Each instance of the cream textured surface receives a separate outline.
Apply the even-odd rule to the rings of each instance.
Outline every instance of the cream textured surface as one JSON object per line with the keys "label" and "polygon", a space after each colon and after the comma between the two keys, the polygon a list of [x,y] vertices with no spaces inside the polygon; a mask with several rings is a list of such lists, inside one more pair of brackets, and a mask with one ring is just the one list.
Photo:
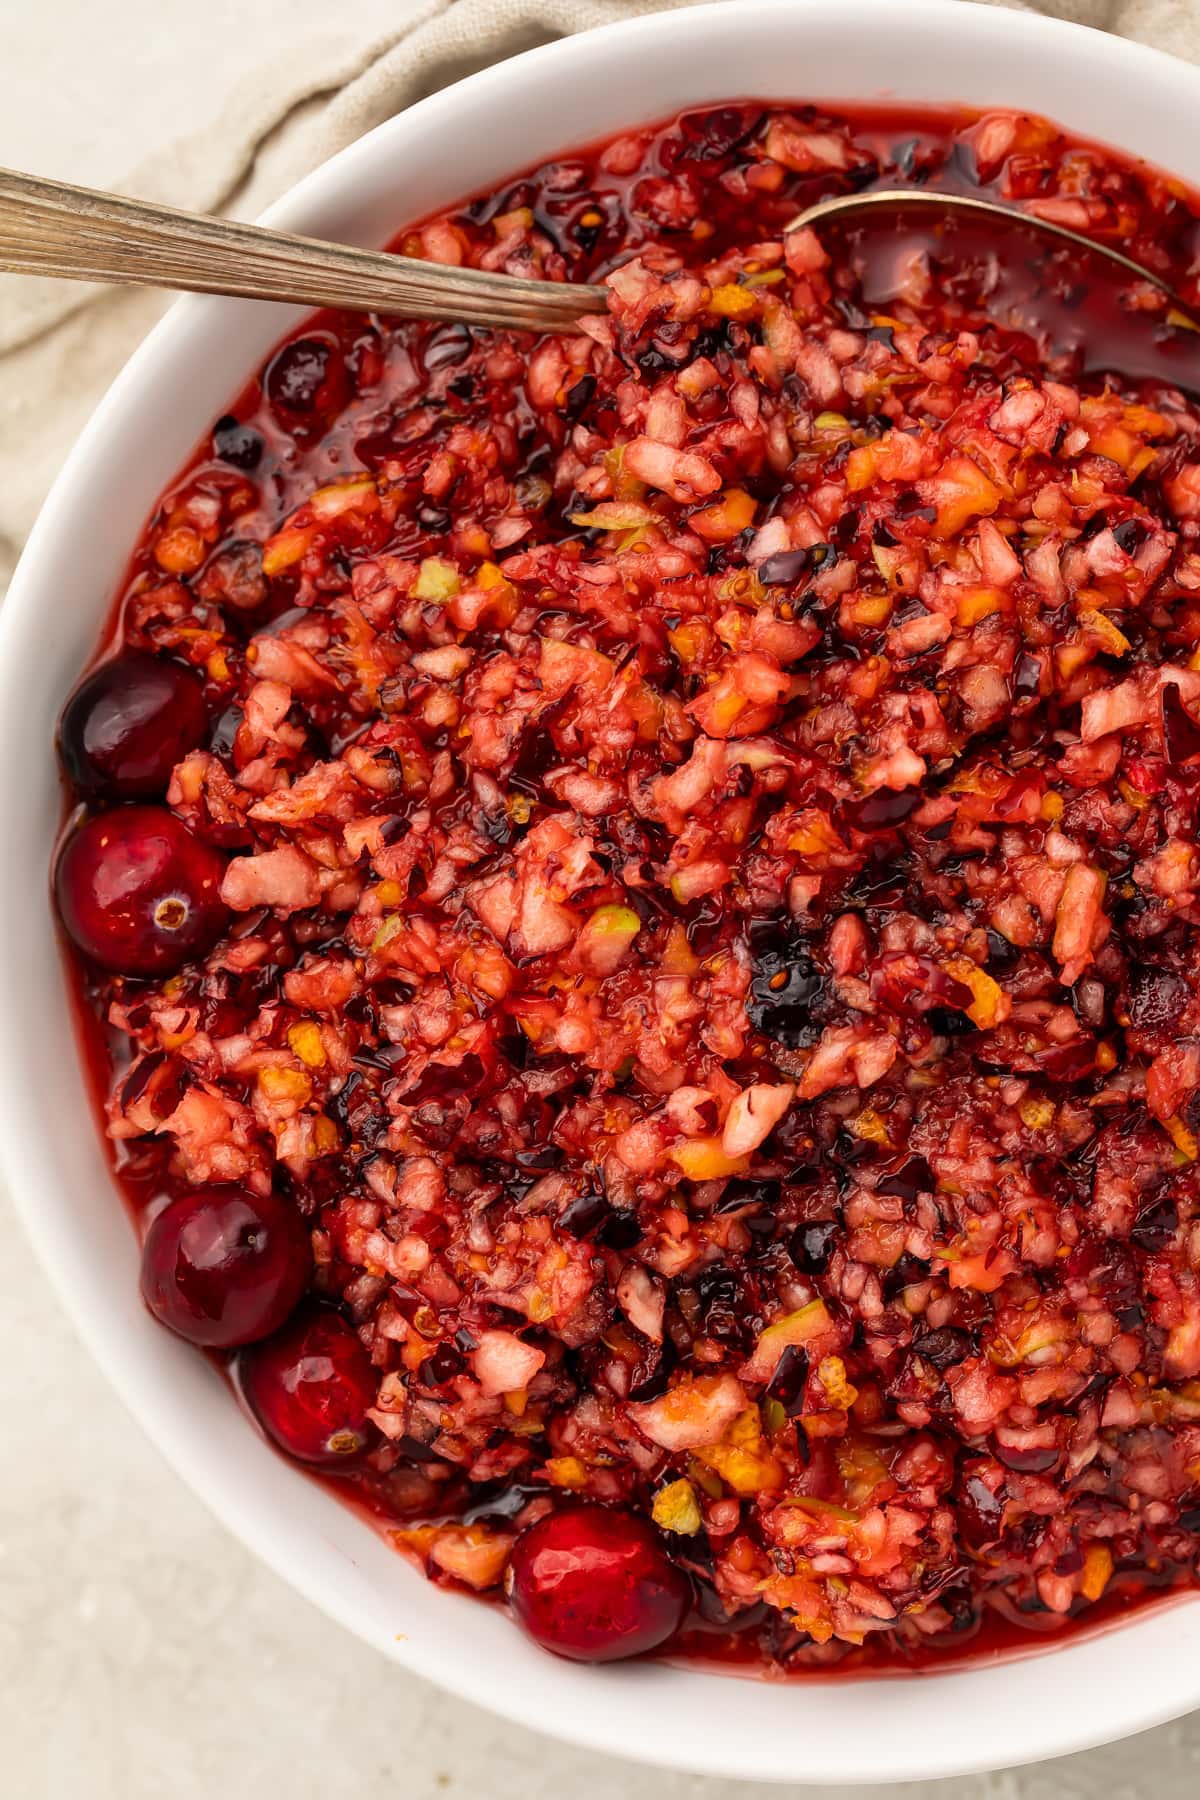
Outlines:
{"label": "cream textured surface", "polygon": [[[498,1723],[392,1668],[318,1615],[237,1547],[161,1463],[79,1350],[16,1226],[0,1217],[0,1367],[4,1370],[0,1510],[0,1798],[14,1800],[258,1800],[265,1791],[300,1800],[399,1794],[405,1800],[751,1800],[764,1789],[659,1773],[584,1756]],[[5,36],[0,163],[251,216],[310,165],[405,103],[473,66],[567,30],[647,8],[640,0],[356,0],[353,7],[312,0],[59,0],[36,9],[0,0]],[[153,294],[101,294],[5,281],[0,289],[0,590],[56,465],[93,403],[163,305]],[[870,1793],[963,1800],[1190,1800],[1200,1793],[1200,1715],[1126,1744],[1028,1771]],[[1053,10],[1200,58],[1198,0],[1063,0]]]}

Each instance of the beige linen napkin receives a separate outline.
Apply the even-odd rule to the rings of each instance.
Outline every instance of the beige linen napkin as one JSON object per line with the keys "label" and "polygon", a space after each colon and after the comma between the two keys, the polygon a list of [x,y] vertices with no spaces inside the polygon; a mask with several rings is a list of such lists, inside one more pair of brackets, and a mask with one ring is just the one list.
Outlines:
{"label": "beige linen napkin", "polygon": [[[191,207],[251,218],[309,168],[400,109],[476,68],[550,39],[633,14],[691,4],[693,0],[357,0],[354,7],[330,7],[327,0],[209,0],[202,10],[180,0],[57,0],[41,26],[27,14],[22,37],[7,59],[0,111],[0,161]],[[22,542],[64,453],[110,380],[169,300],[163,295],[0,277],[0,595]],[[1048,0],[1024,6],[1104,28],[1200,61],[1200,6],[1188,0]],[[60,83],[64,66],[77,88]]]}

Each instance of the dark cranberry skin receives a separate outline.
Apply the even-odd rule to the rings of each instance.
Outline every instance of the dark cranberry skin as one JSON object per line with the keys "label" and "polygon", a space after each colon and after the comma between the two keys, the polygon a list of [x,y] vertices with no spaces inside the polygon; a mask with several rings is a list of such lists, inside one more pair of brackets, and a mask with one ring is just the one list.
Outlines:
{"label": "dark cranberry skin", "polygon": [[74,790],[85,797],[118,800],[161,798],[166,792],[174,765],[205,740],[208,724],[200,681],[185,666],[133,649],[99,666],[82,681],[66,704],[59,726],[60,756]]}
{"label": "dark cranberry skin", "polygon": [[678,1630],[688,1609],[691,1591],[686,1576],[669,1561],[650,1525],[630,1513],[577,1503],[545,1516],[522,1535],[514,1548],[509,1571],[509,1601],[518,1622],[539,1645],[563,1657],[584,1662],[607,1662],[658,1649]]}
{"label": "dark cranberry skin", "polygon": [[340,347],[332,339],[314,335],[289,342],[280,349],[268,366],[263,378],[264,391],[275,415],[293,435],[307,436],[345,403],[350,388]]}
{"label": "dark cranberry skin", "polygon": [[143,1244],[141,1290],[148,1307],[161,1324],[190,1342],[207,1348],[232,1349],[267,1337],[286,1321],[304,1294],[311,1270],[310,1237],[297,1211],[272,1191],[261,1197],[236,1186],[218,1186],[183,1194],[171,1201],[153,1220]]}
{"label": "dark cranberry skin", "polygon": [[1001,1494],[988,1485],[978,1473],[968,1471],[961,1482],[957,1495],[958,1524],[960,1536],[971,1549],[981,1551],[998,1542],[1003,1532],[1005,1501]]}
{"label": "dark cranberry skin", "polygon": [[173,813],[163,807],[131,806],[90,818],[66,840],[56,867],[55,888],[59,915],[70,938],[87,957],[112,973],[146,977],[167,974],[209,949],[221,934],[229,913],[219,896],[225,859],[192,835]]}
{"label": "dark cranberry skin", "polygon": [[1181,976],[1165,968],[1143,963],[1133,965],[1129,970],[1127,1007],[1130,1024],[1138,1031],[1167,1030],[1175,1024],[1190,998],[1190,987]]}
{"label": "dark cranberry skin", "polygon": [[798,1270],[804,1273],[821,1273],[827,1268],[834,1250],[839,1232],[838,1222],[834,1220],[814,1220],[796,1227],[788,1242],[789,1253]]}
{"label": "dark cranberry skin", "polygon": [[300,1311],[274,1336],[249,1348],[238,1361],[244,1399],[268,1436],[292,1457],[305,1462],[330,1466],[346,1464],[367,1446],[373,1429],[365,1414],[375,1404],[378,1377],[361,1342],[348,1322],[335,1311],[315,1308]]}
{"label": "dark cranberry skin", "polygon": [[261,435],[249,425],[239,422],[233,415],[224,415],[213,429],[212,446],[214,455],[229,464],[245,471],[253,470],[260,463],[265,446]]}

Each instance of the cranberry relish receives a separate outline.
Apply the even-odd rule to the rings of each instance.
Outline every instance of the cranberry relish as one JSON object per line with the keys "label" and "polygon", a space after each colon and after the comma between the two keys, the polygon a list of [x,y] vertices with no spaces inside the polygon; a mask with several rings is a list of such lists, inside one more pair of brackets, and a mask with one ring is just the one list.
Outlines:
{"label": "cranberry relish", "polygon": [[[270,1436],[304,1463],[337,1469],[435,1579],[509,1591],[525,1628],[562,1653],[597,1658],[663,1644],[732,1637],[787,1666],[932,1656],[997,1616],[1042,1627],[1191,1577],[1200,1540],[1200,991],[1195,980],[1200,772],[1200,415],[1178,391],[1090,376],[1084,348],[988,316],[998,259],[938,270],[927,250],[893,237],[891,299],[872,301],[843,245],[786,226],[817,195],[883,181],[972,183],[1119,242],[1194,291],[1195,211],[1176,186],[1023,116],[857,115],[739,106],[693,115],[553,165],[406,235],[401,247],[442,261],[611,282],[612,317],[545,340],[327,316],[284,345],[151,519],[121,608],[115,657],[67,709],[63,757],[94,818],[67,841],[57,880],[64,923],[90,957],[89,1003],[128,1046],[108,1101],[108,1131],[147,1219],[145,1295],[165,1325],[238,1354],[240,1390]],[[1084,272],[1055,257],[1056,296],[1077,306]]]}

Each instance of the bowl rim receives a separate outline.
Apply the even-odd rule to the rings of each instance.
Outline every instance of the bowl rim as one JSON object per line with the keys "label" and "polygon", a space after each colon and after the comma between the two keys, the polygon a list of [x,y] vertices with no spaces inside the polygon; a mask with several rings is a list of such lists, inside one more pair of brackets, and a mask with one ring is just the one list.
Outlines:
{"label": "bowl rim", "polygon": [[[952,1735],[888,1762],[867,1730],[835,1765],[796,1770],[802,1747],[784,1732],[758,1748],[732,1731],[728,1748],[693,1747],[666,1727],[635,1741],[614,1726],[613,1706],[631,1692],[626,1671],[590,1669],[588,1702],[549,1717],[541,1683],[508,1684],[490,1661],[420,1649],[381,1633],[309,1569],[292,1561],[262,1506],[240,1491],[235,1474],[212,1464],[184,1418],[147,1379],[133,1336],[123,1340],[83,1263],[67,1250],[69,1198],[60,1210],[41,1204],[45,1177],[54,1185],[53,1159],[27,1127],[20,993],[13,974],[21,949],[9,931],[8,882],[0,892],[0,1175],[57,1295],[92,1357],[165,1460],[248,1549],[318,1608],[412,1671],[506,1719],[590,1750],[630,1756],[661,1767],[766,1781],[846,1783],[929,1779],[1006,1767],[1081,1750],[1160,1724],[1200,1705],[1200,1659],[1175,1654],[1148,1629],[1167,1611],[1163,1607],[1121,1627],[1124,1649],[1154,1649],[1153,1675],[1103,1718],[1062,1713],[1022,1737],[1021,1722],[1010,1721],[981,1748]],[[261,215],[261,223],[303,232],[323,209],[343,207],[357,171],[374,167],[419,126],[439,124],[544,72],[585,80],[595,46],[619,40],[631,55],[670,55],[682,31],[729,30],[735,9],[741,30],[769,29],[785,15],[800,29],[834,24],[848,31],[878,24],[877,0],[806,0],[802,16],[792,0],[720,0],[622,20],[548,43],[475,73],[384,122],[305,176]],[[69,454],[29,535],[0,614],[0,769],[20,768],[3,753],[18,749],[25,639],[46,607],[41,566],[64,537],[77,531],[77,509],[93,461],[145,406],[149,384],[229,302],[191,295],[176,302],[148,335],[105,394]],[[910,27],[971,34],[983,46],[1020,35],[1029,53],[1061,58],[1064,68],[1082,48],[1120,66],[1125,81],[1174,91],[1181,106],[1200,98],[1200,71],[1158,50],[1059,19],[1013,12],[968,0],[907,0],[903,15]],[[1001,1697],[1001,1669],[1011,1664],[839,1685],[870,1699],[875,1714],[901,1721],[901,1691],[985,1678]],[[1098,1638],[1070,1640],[1038,1665],[1087,1668],[1087,1650]],[[0,779],[0,841],[9,842],[14,782]],[[1200,1609],[1183,1600],[1170,1612],[1189,1621],[1188,1635],[1200,1649]],[[658,1666],[637,1676],[644,1687],[671,1694]],[[731,1714],[739,1690],[717,1676]]]}

